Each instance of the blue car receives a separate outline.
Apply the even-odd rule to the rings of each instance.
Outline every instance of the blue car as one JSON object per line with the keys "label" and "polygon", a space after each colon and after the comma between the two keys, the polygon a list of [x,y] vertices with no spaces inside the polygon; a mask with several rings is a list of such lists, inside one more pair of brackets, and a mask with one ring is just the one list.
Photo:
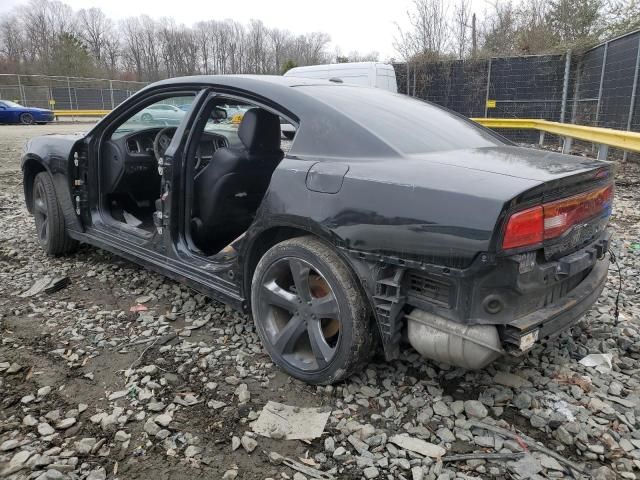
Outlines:
{"label": "blue car", "polygon": [[0,100],[0,124],[7,123],[16,123],[28,125],[36,123],[43,124],[54,121],[54,112],[51,110],[32,107],[26,107],[10,101],[4,100]]}

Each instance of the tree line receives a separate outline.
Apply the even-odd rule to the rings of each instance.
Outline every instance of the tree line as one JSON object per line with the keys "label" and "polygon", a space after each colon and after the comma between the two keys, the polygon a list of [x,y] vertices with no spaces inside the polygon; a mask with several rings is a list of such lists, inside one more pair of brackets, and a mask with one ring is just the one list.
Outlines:
{"label": "tree line", "polygon": [[279,74],[295,66],[344,61],[377,60],[378,55],[374,52],[364,55],[354,52],[344,56],[337,50],[331,54],[328,50],[330,36],[322,31],[296,35],[284,29],[267,27],[261,20],[252,20],[245,24],[232,20],[204,20],[189,26],[178,24],[171,18],[154,19],[146,15],[127,18],[117,22],[110,18],[100,8],[91,8],[75,11],[68,5],[58,0],[31,0],[27,5],[15,8],[0,17],[0,73],[14,73],[104,77],[126,80],[152,81],[167,77],[198,74],[227,74],[240,73]]}
{"label": "tree line", "polygon": [[473,11],[471,0],[414,0],[406,16],[406,26],[399,27],[393,45],[404,61],[423,61],[517,55],[555,53],[569,49],[579,49],[589,47],[603,40],[640,28],[640,0],[528,0],[515,3],[510,0],[500,0],[488,1],[483,11]]}
{"label": "tree line", "polygon": [[[189,26],[177,23],[171,18],[155,19],[145,15],[114,21],[98,8],[75,10],[60,0],[31,0],[25,6],[17,7],[0,16],[0,73],[30,73],[87,77],[103,77],[125,80],[152,81],[167,77],[197,74],[224,74],[241,73],[280,74],[294,66],[334,62],[379,60],[376,52],[361,54],[354,51],[345,56],[337,49],[329,51],[330,36],[322,31],[300,34],[265,25],[261,20],[252,20],[245,24],[232,20],[203,20]],[[398,27],[393,44],[400,60],[413,61],[549,53],[590,46],[602,40],[640,27],[640,0],[529,0],[515,3],[511,0],[488,0],[482,11],[473,11],[471,0],[413,0],[402,28]]]}

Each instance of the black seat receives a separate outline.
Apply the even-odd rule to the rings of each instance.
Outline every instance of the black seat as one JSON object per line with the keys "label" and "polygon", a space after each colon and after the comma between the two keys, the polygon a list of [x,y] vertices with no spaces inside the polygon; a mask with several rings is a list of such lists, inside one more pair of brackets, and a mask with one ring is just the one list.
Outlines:
{"label": "black seat", "polygon": [[238,129],[238,136],[243,146],[231,148],[221,148],[216,151],[208,165],[195,176],[194,183],[193,214],[191,224],[192,239],[199,248],[207,254],[217,253],[246,230],[253,220],[256,211],[267,190],[273,172],[284,155],[280,147],[280,128],[279,117],[261,108],[252,108],[245,113]]}

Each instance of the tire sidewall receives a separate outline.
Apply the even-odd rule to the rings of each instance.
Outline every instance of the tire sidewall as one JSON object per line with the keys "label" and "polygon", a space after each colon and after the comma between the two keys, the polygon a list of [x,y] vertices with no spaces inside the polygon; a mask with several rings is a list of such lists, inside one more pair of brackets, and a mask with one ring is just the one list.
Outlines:
{"label": "tire sidewall", "polygon": [[[264,347],[268,352],[274,363],[296,378],[308,383],[317,384],[332,383],[333,379],[342,377],[345,367],[348,362],[353,338],[354,318],[358,313],[353,311],[353,306],[348,300],[346,291],[330,265],[326,265],[325,261],[309,249],[295,244],[278,244],[266,252],[256,267],[252,281],[251,296],[252,315],[256,329]],[[277,261],[289,257],[293,257],[301,259],[312,265],[328,282],[336,297],[340,312],[340,336],[336,347],[337,351],[331,361],[324,369],[311,372],[299,369],[287,363],[272,347],[268,339],[263,323],[258,319],[259,291],[264,276],[271,266]]]}
{"label": "tire sidewall", "polygon": [[[45,242],[42,241],[39,235],[37,235],[37,241],[45,251],[49,253],[52,233],[52,227],[51,222],[53,213],[52,211],[52,207],[48,193],[48,187],[45,180],[42,175],[37,175],[34,181],[33,188],[33,200],[35,204],[35,196],[39,186],[41,185],[44,193],[43,201],[46,202],[47,217],[44,222],[47,222],[47,238]],[[36,226],[36,230],[38,230],[38,220],[35,220]]]}
{"label": "tire sidewall", "polygon": [[[44,200],[46,205],[47,217],[47,238],[45,242],[41,241],[38,234],[38,242],[47,254],[55,256],[72,252],[78,247],[78,242],[70,237],[67,233],[64,216],[56,195],[55,187],[52,179],[48,172],[44,171],[37,174],[32,185],[32,200],[35,204],[35,193],[41,184],[45,196]],[[36,236],[38,222],[36,220]]]}

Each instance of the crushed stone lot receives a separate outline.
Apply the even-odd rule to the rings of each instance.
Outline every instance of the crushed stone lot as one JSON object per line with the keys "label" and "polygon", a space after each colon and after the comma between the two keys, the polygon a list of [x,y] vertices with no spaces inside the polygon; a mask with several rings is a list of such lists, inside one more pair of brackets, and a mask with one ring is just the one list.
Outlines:
{"label": "crushed stone lot", "polygon": [[[484,370],[471,372],[426,362],[407,346],[400,360],[387,363],[379,356],[359,374],[336,386],[312,387],[291,378],[276,369],[263,349],[250,319],[181,285],[96,248],[85,246],[67,258],[47,258],[36,242],[33,222],[24,205],[19,162],[24,141],[37,134],[88,130],[88,123],[41,126],[0,126],[0,477],[22,479],[234,479],[351,479],[592,478],[602,480],[640,477],[640,167],[632,162],[619,169],[612,226],[615,231],[614,249],[622,275],[619,319],[613,315],[620,277],[612,263],[607,286],[596,305],[579,324],[548,345],[535,347],[520,363],[501,359]],[[321,437],[307,441],[282,439],[282,435],[260,436],[251,427],[268,401],[331,412]],[[45,276],[70,278],[69,284],[54,292],[25,297],[20,295]],[[591,357],[602,362],[595,367],[578,363],[589,354],[611,354]]]}

